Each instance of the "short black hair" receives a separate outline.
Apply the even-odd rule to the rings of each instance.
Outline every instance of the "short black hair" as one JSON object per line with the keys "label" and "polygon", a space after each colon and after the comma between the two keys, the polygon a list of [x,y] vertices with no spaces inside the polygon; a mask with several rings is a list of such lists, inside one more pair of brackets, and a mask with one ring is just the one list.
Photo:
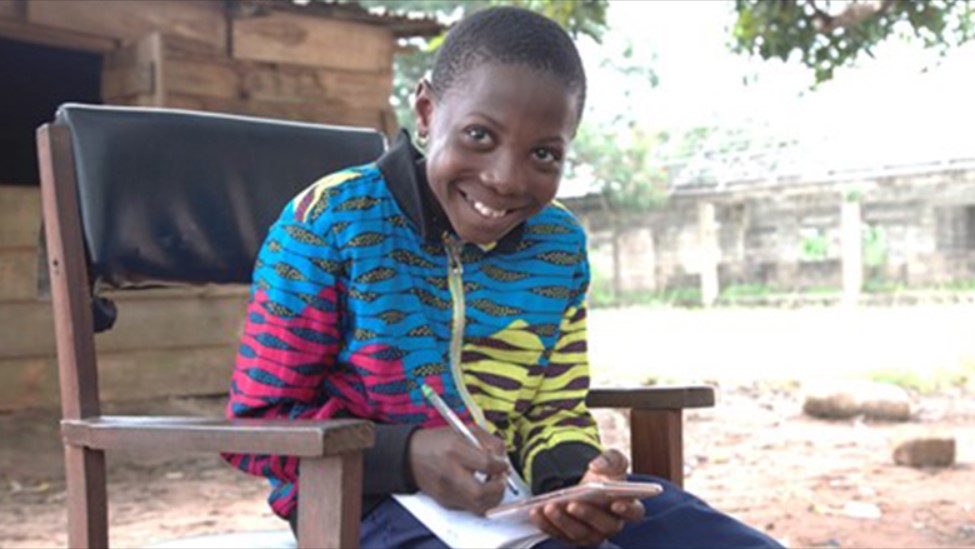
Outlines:
{"label": "short black hair", "polygon": [[474,67],[483,62],[494,62],[507,65],[522,65],[540,72],[546,72],[563,81],[569,89],[578,94],[579,102],[577,115],[580,120],[586,97],[586,76],[578,50],[568,33],[555,21],[526,9],[514,7],[493,7],[478,11],[464,18],[451,29],[437,52],[433,67],[431,87],[435,96],[441,97]]}

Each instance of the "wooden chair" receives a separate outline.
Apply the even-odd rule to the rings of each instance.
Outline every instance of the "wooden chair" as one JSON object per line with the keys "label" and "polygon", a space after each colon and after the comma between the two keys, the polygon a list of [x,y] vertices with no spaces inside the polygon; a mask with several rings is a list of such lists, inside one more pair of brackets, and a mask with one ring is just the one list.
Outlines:
{"label": "wooden chair", "polygon": [[[150,449],[162,456],[180,452],[224,452],[293,455],[301,458],[300,479],[303,489],[322,497],[299,499],[299,516],[317,519],[299,521],[299,547],[349,547],[357,545],[361,504],[362,451],[374,443],[370,423],[357,420],[304,421],[228,420],[222,418],[107,416],[101,414],[94,333],[110,328],[115,319],[114,306],[94,290],[136,290],[164,285],[249,283],[252,264],[267,229],[288,199],[320,176],[336,169],[376,159],[385,147],[385,138],[374,131],[185,111],[64,104],[53,122],[40,127],[37,134],[47,259],[55,318],[66,469],[69,547],[108,547],[105,451],[125,449]],[[713,405],[713,391],[707,387],[623,389],[596,389],[591,392],[590,405],[630,408],[634,472],[653,474],[682,483],[682,409]]]}

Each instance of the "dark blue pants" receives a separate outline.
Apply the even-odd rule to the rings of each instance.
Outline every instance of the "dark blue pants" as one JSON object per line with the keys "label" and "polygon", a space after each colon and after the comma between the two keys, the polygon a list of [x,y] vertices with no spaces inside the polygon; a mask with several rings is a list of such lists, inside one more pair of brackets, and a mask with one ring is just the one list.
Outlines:
{"label": "dark blue pants", "polygon": [[[643,500],[646,510],[646,518],[638,523],[631,523],[601,547],[637,548],[641,549],[662,548],[758,548],[781,547],[776,541],[732,518],[713,509],[700,499],[664,480],[649,476],[631,475],[629,480],[661,483],[665,489],[661,495]],[[446,545],[437,538],[391,497],[378,506],[361,523],[361,544],[363,548],[406,548],[447,549]],[[545,549],[564,548],[563,544],[551,538],[535,547]]]}

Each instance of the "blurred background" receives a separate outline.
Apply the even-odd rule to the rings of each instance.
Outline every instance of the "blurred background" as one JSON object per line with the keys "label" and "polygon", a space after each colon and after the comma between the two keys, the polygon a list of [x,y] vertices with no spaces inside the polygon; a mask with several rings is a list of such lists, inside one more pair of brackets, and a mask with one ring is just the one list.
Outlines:
{"label": "blurred background", "polygon": [[[57,423],[59,402],[51,314],[36,256],[40,211],[33,133],[65,101],[193,109],[377,128],[390,135],[412,127],[410,96],[450,25],[470,11],[497,4],[519,5],[545,14],[565,25],[580,47],[589,81],[587,106],[558,197],[588,229],[592,273],[589,324],[594,385],[708,384],[717,387],[718,406],[686,413],[686,487],[792,547],[975,547],[975,200],[975,3],[959,0],[745,0],[700,2],[576,0],[185,0],[0,0],[0,416],[0,547],[64,546],[64,491]],[[111,411],[221,412],[247,288],[154,290],[138,296],[118,296],[120,326],[98,338],[102,391]],[[265,509],[263,483],[227,470],[211,458],[165,461],[112,457],[113,539],[125,547],[199,533],[282,527]],[[608,445],[629,445],[626,416],[599,412],[602,436]]]}

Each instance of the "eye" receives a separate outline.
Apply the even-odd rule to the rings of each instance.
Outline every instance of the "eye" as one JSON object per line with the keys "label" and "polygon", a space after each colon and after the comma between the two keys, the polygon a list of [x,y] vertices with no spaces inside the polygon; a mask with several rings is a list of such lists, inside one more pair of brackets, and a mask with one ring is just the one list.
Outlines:
{"label": "eye", "polygon": [[487,142],[490,138],[490,132],[484,127],[474,125],[476,126],[471,126],[464,129],[464,134],[474,142],[481,143]]}
{"label": "eye", "polygon": [[561,161],[561,154],[559,151],[546,147],[538,147],[532,150],[532,154],[535,159],[545,163],[551,163]]}

